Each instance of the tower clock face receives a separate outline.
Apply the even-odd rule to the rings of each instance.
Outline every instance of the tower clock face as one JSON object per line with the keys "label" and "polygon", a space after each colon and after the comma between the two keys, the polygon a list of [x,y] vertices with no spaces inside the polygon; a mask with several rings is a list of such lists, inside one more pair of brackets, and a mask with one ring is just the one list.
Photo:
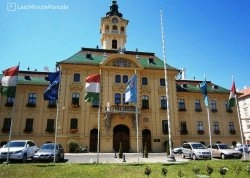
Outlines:
{"label": "tower clock face", "polygon": [[117,18],[113,18],[112,21],[113,23],[117,23],[118,21],[118,19]]}

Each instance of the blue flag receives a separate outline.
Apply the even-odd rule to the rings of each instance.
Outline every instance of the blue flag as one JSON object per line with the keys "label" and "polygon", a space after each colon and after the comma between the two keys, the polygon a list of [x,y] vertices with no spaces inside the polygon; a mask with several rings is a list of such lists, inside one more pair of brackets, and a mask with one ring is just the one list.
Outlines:
{"label": "blue flag", "polygon": [[200,88],[204,98],[204,101],[207,108],[208,106],[208,100],[207,91],[207,87],[206,80],[204,81],[200,84]]}
{"label": "blue flag", "polygon": [[48,79],[50,82],[50,83],[47,89],[45,90],[44,95],[44,100],[57,100],[58,98],[58,94],[60,79],[60,71],[56,71],[58,72],[50,73],[48,75]]}
{"label": "blue flag", "polygon": [[136,103],[137,101],[137,76],[135,75],[128,81],[126,90],[125,91],[125,102],[128,103],[126,102]]}

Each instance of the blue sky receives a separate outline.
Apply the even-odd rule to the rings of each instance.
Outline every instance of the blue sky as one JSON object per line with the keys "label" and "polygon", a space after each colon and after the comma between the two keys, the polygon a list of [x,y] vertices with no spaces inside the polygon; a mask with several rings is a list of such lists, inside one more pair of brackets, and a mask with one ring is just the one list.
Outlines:
{"label": "blue sky", "polygon": [[[232,75],[236,83],[236,88],[243,89],[244,86],[250,87],[249,71],[250,55],[250,0],[144,0],[117,0],[119,6],[119,10],[129,22],[127,29],[127,40],[126,49],[134,51],[137,47],[139,51],[148,52],[153,52],[163,60],[163,56],[160,19],[160,9],[162,9],[163,17],[166,53],[167,63],[179,69],[185,68],[187,73],[187,79],[203,80],[205,74],[207,80],[230,90],[232,83]],[[54,71],[56,62],[66,59],[76,53],[83,47],[95,48],[98,45],[101,49],[99,27],[101,18],[108,12],[112,1],[108,0],[44,0],[40,1],[32,0],[0,0],[0,70],[16,65],[20,62],[20,69],[25,71],[28,67],[32,70],[44,71],[44,67],[48,66],[50,71]],[[60,6],[61,9],[51,9],[55,6]],[[42,6],[50,9],[37,9]]]}

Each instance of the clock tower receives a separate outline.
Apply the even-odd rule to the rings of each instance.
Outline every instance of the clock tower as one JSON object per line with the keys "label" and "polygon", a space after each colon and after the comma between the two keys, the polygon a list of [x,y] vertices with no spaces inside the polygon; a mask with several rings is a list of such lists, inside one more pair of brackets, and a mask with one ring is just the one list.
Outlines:
{"label": "clock tower", "polygon": [[110,11],[106,13],[106,16],[101,18],[100,30],[101,36],[101,44],[103,49],[112,49],[117,50],[115,49],[125,48],[127,34],[126,36],[126,28],[128,24],[129,21],[125,19],[123,19],[122,15],[123,14],[118,11],[118,6],[116,1],[112,1],[112,5],[110,7]]}

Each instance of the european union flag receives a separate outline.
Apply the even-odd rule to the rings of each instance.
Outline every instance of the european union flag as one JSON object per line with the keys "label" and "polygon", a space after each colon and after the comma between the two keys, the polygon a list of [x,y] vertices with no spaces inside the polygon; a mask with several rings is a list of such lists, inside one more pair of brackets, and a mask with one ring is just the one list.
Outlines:
{"label": "european union flag", "polygon": [[57,100],[58,98],[58,94],[60,79],[60,71],[56,71],[58,72],[50,73],[48,75],[48,79],[50,82],[50,84],[46,90],[45,89],[44,96],[44,100]]}
{"label": "european union flag", "polygon": [[207,91],[207,87],[206,80],[204,81],[200,84],[200,88],[204,98],[204,101],[207,108],[208,106],[208,100]]}
{"label": "european union flag", "polygon": [[125,91],[125,102],[127,102],[136,103],[137,101],[137,76],[135,75],[128,81],[126,90]]}

